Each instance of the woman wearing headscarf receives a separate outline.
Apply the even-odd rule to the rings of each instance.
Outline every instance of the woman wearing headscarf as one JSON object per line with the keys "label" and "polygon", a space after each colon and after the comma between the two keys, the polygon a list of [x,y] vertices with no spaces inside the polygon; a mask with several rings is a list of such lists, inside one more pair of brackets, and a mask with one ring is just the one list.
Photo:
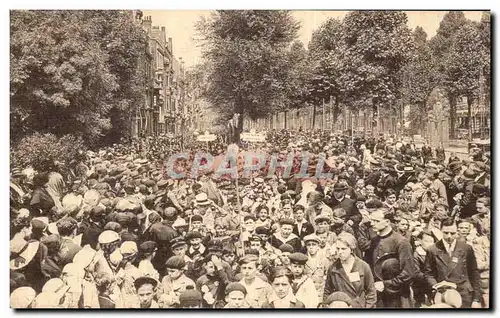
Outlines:
{"label": "woman wearing headscarf", "polygon": [[328,271],[325,284],[324,299],[326,300],[331,293],[339,291],[343,292],[350,296],[353,300],[352,307],[363,308],[374,308],[376,304],[376,299],[377,295],[374,285],[374,280],[372,272],[368,264],[364,261],[354,255],[357,245],[356,238],[351,234],[343,232],[338,235],[336,243],[337,255],[338,259],[333,263]]}

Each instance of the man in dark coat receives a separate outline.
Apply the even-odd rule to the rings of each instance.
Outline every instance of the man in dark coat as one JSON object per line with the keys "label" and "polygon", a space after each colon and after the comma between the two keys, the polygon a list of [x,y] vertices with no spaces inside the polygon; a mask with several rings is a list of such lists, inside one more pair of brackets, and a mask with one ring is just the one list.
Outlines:
{"label": "man in dark coat", "polygon": [[463,176],[461,181],[462,185],[462,189],[463,194],[461,198],[458,203],[461,208],[460,218],[468,218],[472,216],[477,213],[475,206],[478,196],[474,191],[474,187],[475,183],[474,179],[476,176],[474,170],[468,169],[463,172]]}
{"label": "man in dark coat", "polygon": [[102,224],[105,218],[105,208],[98,206],[94,206],[90,212],[90,225],[84,230],[82,235],[81,246],[84,246],[88,244],[94,249],[97,249],[98,239],[99,235],[103,232],[103,228]]}
{"label": "man in dark coat", "polygon": [[394,189],[396,185],[396,180],[391,175],[391,170],[389,167],[385,167],[380,170],[380,177],[377,184],[377,192],[376,190],[377,195],[381,198],[383,198],[385,194],[388,189]]}
{"label": "man in dark coat", "polygon": [[293,214],[295,223],[294,224],[292,233],[296,235],[302,239],[306,236],[314,233],[314,226],[309,222],[305,219],[305,212],[304,207],[300,205],[295,205]]}
{"label": "man in dark coat", "polygon": [[175,222],[176,216],[165,212],[167,209],[163,213],[163,221],[154,223],[150,228],[149,233],[149,240],[156,242],[157,246],[157,252],[155,256],[152,261],[153,266],[157,269],[160,275],[164,275],[165,267],[165,262],[173,255],[170,247],[172,238],[173,239],[179,235],[176,230],[172,226],[172,222]]}
{"label": "man in dark coat", "polygon": [[378,235],[372,242],[371,247],[365,252],[365,259],[373,270],[377,261],[391,253],[399,263],[398,267],[392,275],[392,279],[383,280],[375,275],[375,287],[378,292],[378,303],[377,307],[386,308],[411,308],[410,285],[415,274],[415,268],[412,250],[409,241],[400,234],[392,230],[391,222],[394,215],[389,209],[383,208],[379,208],[373,212],[370,216],[371,225]]}
{"label": "man in dark coat", "polygon": [[333,190],[333,194],[328,206],[333,210],[336,208],[343,208],[346,212],[347,224],[353,227],[357,227],[361,221],[362,217],[356,205],[356,201],[345,196],[345,191],[347,190],[347,186],[342,183],[335,183]]}
{"label": "man in dark coat", "polygon": [[432,157],[432,149],[425,141],[425,143],[421,150],[422,155],[424,163],[425,165]]}
{"label": "man in dark coat", "polygon": [[437,149],[436,147],[436,157],[438,160],[440,164],[444,164],[445,158],[446,158],[445,149],[444,150],[443,145],[442,141]]}
{"label": "man in dark coat", "polygon": [[441,228],[443,239],[434,244],[429,249],[425,261],[424,274],[429,285],[433,287],[438,283],[445,282],[455,283],[460,294],[462,298],[462,308],[481,308],[481,282],[475,255],[472,247],[461,240],[457,240],[457,227],[453,219],[448,219],[443,222]]}
{"label": "man in dark coat", "polygon": [[300,238],[293,233],[294,220],[286,218],[280,220],[280,230],[274,233],[270,238],[270,242],[273,247],[277,249],[284,244],[288,244],[293,247],[295,252],[300,252],[302,247],[302,242]]}
{"label": "man in dark coat", "polygon": [[367,176],[365,180],[365,184],[370,185],[376,187],[381,176],[380,167],[380,162],[374,159],[373,158],[370,162],[370,166],[371,166],[373,170]]}

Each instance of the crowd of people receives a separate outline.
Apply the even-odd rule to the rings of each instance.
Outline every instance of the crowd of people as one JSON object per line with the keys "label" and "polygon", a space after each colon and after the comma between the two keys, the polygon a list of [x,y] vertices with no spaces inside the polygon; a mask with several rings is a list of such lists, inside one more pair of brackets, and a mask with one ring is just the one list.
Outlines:
{"label": "crowd of people", "polygon": [[[215,157],[224,155],[228,145],[219,140],[207,144],[173,138],[149,137],[113,145],[97,152],[87,151],[65,167],[51,159],[38,171],[28,167],[14,167],[11,171],[10,277],[11,307],[16,308],[423,308],[489,308],[490,232],[490,153],[473,147],[468,156],[447,155],[442,147],[433,150],[427,145],[418,150],[413,143],[394,137],[353,137],[322,131],[301,131],[281,130],[268,132],[266,143],[240,145],[240,152],[254,148],[265,153],[297,154],[293,172],[301,169],[301,156],[310,155],[309,168],[314,171],[319,157],[325,158],[324,172],[331,172],[331,178],[285,176],[280,168],[270,176],[266,165],[248,177],[231,178],[217,176],[210,168],[196,176],[174,179],[167,176],[165,166],[170,156],[178,152],[206,150]],[[189,170],[190,160],[184,160],[180,169]]]}

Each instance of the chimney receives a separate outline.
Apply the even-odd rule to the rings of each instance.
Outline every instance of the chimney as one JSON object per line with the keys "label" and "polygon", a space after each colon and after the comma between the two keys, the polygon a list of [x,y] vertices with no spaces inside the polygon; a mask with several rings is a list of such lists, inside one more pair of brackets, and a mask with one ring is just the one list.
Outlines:
{"label": "chimney", "polygon": [[173,57],[173,48],[172,39],[170,36],[168,39],[168,46],[170,51]]}
{"label": "chimney", "polygon": [[164,46],[166,45],[166,33],[165,28],[163,25],[161,28],[161,41]]}
{"label": "chimney", "polygon": [[146,16],[143,20],[143,24],[148,27],[151,25],[151,18],[150,16]]}

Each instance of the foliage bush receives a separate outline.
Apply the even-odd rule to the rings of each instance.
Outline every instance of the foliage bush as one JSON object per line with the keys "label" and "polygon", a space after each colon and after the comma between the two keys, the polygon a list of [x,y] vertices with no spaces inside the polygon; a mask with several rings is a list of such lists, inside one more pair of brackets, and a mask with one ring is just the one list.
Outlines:
{"label": "foliage bush", "polygon": [[23,168],[30,166],[34,168],[35,170],[40,171],[47,160],[58,161],[67,166],[72,160],[77,158],[79,154],[86,150],[83,139],[72,135],[66,135],[59,138],[52,134],[48,134],[35,133],[25,137],[11,150],[11,165]]}

